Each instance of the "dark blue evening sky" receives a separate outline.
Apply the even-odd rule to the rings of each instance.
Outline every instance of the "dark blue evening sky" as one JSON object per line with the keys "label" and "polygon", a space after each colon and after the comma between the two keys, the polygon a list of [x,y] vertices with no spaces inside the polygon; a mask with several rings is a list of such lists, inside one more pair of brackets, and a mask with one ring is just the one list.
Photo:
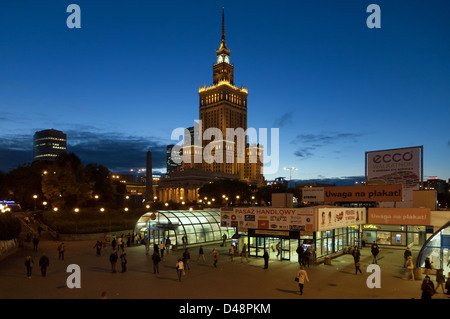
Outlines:
{"label": "dark blue evening sky", "polygon": [[[220,42],[222,6],[225,10],[227,43],[235,69],[235,85],[248,87],[248,128],[280,128],[279,171],[265,177],[290,176],[282,167],[297,167],[292,179],[326,178],[364,175],[364,153],[370,151],[424,145],[424,175],[450,179],[449,159],[450,155],[450,30],[448,15],[450,4],[447,0],[377,1],[345,0],[285,1],[86,1],[31,1],[18,0],[0,2],[0,170],[6,171],[32,159],[32,137],[35,131],[54,127],[68,134],[68,150],[77,153],[84,163],[100,163],[114,171],[145,167],[145,155],[148,148],[155,154],[154,170],[165,171],[165,145],[178,142],[169,138],[176,127],[190,127],[198,117],[198,88],[212,83],[212,68]],[[81,29],[68,29],[66,6],[76,2],[81,8]],[[366,7],[373,2],[381,7],[381,29],[368,29]]]}

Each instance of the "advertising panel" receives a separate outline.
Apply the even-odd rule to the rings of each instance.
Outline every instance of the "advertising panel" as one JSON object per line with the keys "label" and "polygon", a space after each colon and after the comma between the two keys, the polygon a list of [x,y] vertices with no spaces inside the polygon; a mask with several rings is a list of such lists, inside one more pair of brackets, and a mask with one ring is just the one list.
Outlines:
{"label": "advertising panel", "polygon": [[259,229],[293,231],[314,231],[315,227],[314,220],[314,208],[280,208],[264,207],[262,208],[250,207],[244,208],[234,208],[231,210],[221,210],[221,226],[228,227],[238,227],[238,232],[246,232],[250,229]]}
{"label": "advertising panel", "polygon": [[368,215],[368,223],[373,224],[401,225],[408,225],[425,226],[430,225],[430,208],[369,208]]}
{"label": "advertising panel", "polygon": [[[366,152],[366,185],[372,185],[403,184],[404,201],[395,205],[398,207],[412,207],[413,195],[413,191],[419,189],[422,177],[422,155],[423,147],[412,147],[410,148],[405,148],[377,151]],[[382,205],[391,207],[394,205]]]}
{"label": "advertising panel", "polygon": [[324,187],[324,202],[368,202],[403,201],[403,184],[393,184],[391,185],[371,185],[349,186]]}
{"label": "advertising panel", "polygon": [[304,187],[306,188],[301,188],[302,194],[302,201],[305,202],[323,202],[324,200],[324,187]]}
{"label": "advertising panel", "polygon": [[331,207],[327,208],[318,208],[318,231],[322,231],[349,226],[365,224],[366,222],[366,208],[358,208],[336,207]]}
{"label": "advertising panel", "polygon": [[302,197],[303,201],[316,202],[384,202],[403,201],[403,184],[393,184],[391,185],[369,185],[347,186],[314,187],[302,189]]}

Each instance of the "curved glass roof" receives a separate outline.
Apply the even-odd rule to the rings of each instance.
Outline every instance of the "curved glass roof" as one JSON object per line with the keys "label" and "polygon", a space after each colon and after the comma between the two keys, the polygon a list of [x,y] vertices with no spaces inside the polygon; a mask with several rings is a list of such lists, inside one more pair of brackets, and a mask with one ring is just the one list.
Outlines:
{"label": "curved glass roof", "polygon": [[235,228],[231,227],[220,227],[220,210],[159,210],[154,212],[148,212],[140,217],[136,224],[136,232],[140,232],[143,237],[149,237],[153,242],[160,241],[168,237],[171,239],[172,244],[181,244],[182,238],[185,233],[188,239],[188,244],[197,244],[223,240],[222,239],[224,232],[229,239],[235,232]]}
{"label": "curved glass roof", "polygon": [[420,251],[416,263],[416,267],[423,268],[425,264],[425,260],[428,256],[433,263],[435,268],[438,269],[442,268],[446,271],[444,273],[450,272],[450,222],[448,222],[438,230],[431,236],[427,240]]}

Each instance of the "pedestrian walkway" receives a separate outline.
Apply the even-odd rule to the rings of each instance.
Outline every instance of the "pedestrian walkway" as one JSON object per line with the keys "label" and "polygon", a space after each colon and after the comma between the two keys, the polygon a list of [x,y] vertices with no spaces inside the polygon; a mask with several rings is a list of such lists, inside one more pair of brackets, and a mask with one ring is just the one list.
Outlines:
{"label": "pedestrian walkway", "polygon": [[[355,275],[352,255],[343,255],[332,260],[331,265],[320,264],[306,268],[310,282],[305,284],[304,293],[300,297],[298,284],[293,280],[298,270],[298,263],[293,261],[270,260],[268,269],[263,269],[264,263],[262,258],[250,258],[242,263],[240,256],[231,261],[228,254],[228,248],[218,245],[204,245],[206,261],[198,260],[198,247],[189,248],[191,256],[190,268],[179,283],[175,267],[177,260],[182,257],[183,250],[166,252],[164,260],[159,265],[159,274],[153,274],[152,254],[146,255],[144,245],[126,248],[128,262],[126,273],[112,273],[109,258],[111,250],[110,245],[103,249],[101,256],[96,256],[95,241],[81,241],[65,242],[66,250],[64,261],[58,260],[57,241],[41,240],[38,251],[34,251],[31,243],[27,243],[14,254],[0,262],[0,299],[99,299],[104,291],[110,299],[241,299],[419,299],[421,295],[421,280],[411,281],[403,279],[403,250],[389,249],[381,249],[379,264],[381,268],[381,288],[368,288],[366,282],[369,275],[366,270],[371,261],[370,251],[366,248],[361,250],[362,274]],[[81,267],[81,288],[68,288],[66,282],[71,273],[67,273],[67,267],[73,263]],[[37,262],[44,251],[50,259],[46,277],[41,276]],[[25,259],[27,255],[33,256],[35,263],[31,279],[26,279]],[[220,255],[217,269],[213,265],[212,248],[217,248]],[[441,293],[433,297],[441,300],[447,297]]]}

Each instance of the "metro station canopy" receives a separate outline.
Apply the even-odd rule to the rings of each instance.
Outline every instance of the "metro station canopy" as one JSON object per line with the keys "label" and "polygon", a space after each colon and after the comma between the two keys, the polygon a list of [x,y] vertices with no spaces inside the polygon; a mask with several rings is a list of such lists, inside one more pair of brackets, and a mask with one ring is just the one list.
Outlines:
{"label": "metro station canopy", "polygon": [[235,233],[234,227],[220,227],[220,210],[159,210],[152,212],[148,212],[141,216],[137,222],[135,231],[141,234],[142,238],[149,238],[151,243],[157,243],[161,241],[165,241],[166,237],[170,238],[172,244],[176,244],[180,245],[182,242],[182,237],[186,234],[189,245],[194,244],[200,244],[222,240],[223,233],[229,238]]}

